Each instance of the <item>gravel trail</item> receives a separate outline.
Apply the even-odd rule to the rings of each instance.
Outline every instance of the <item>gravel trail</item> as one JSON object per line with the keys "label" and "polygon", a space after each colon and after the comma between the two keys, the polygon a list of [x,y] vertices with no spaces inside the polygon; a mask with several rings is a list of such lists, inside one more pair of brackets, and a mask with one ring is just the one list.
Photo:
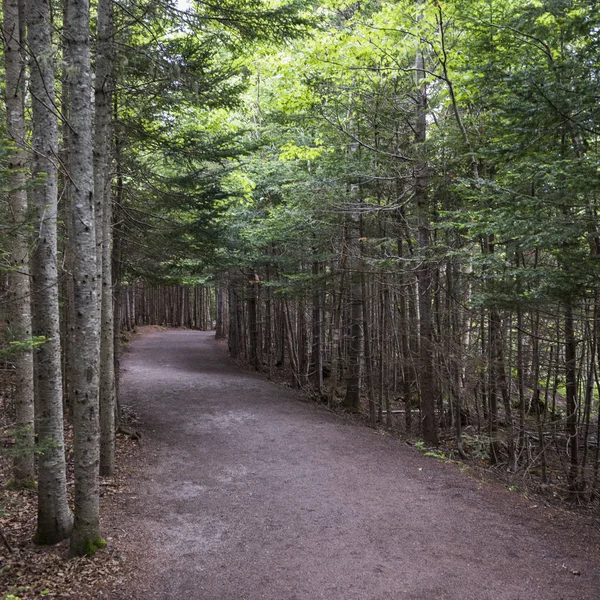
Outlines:
{"label": "gravel trail", "polygon": [[136,339],[124,362],[122,386],[123,402],[132,406],[142,420],[143,445],[130,484],[134,493],[122,503],[122,515],[115,515],[128,535],[128,557],[137,572],[126,597],[142,600],[559,600],[595,600],[600,598],[600,562],[596,527],[525,499],[496,485],[482,484],[460,471],[459,466],[423,456],[412,448],[299,399],[298,395],[235,366],[211,333],[178,330],[155,333]]}

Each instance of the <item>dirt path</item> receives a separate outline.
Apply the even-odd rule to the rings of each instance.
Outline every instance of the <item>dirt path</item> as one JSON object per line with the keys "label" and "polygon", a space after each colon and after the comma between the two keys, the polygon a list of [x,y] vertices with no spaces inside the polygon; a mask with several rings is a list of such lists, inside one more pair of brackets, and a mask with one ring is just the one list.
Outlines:
{"label": "dirt path", "polygon": [[132,532],[128,555],[138,574],[127,597],[148,600],[377,600],[600,599],[600,565],[595,528],[568,528],[560,513],[541,508],[498,486],[481,485],[450,464],[443,463],[365,428],[357,427],[319,407],[299,401],[296,395],[236,367],[207,332],[171,331],[139,338],[125,360],[123,399],[140,413],[145,431],[144,446],[132,485],[136,492],[123,504],[122,529]]}

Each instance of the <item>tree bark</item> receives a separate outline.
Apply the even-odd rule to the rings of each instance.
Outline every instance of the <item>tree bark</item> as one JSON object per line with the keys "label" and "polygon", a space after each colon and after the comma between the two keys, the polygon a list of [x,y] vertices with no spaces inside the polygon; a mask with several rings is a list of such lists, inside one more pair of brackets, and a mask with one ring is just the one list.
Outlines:
{"label": "tree bark", "polygon": [[345,409],[355,412],[360,410],[361,359],[363,347],[363,313],[361,279],[358,272],[360,256],[359,242],[359,231],[356,223],[348,223],[348,260],[350,272],[349,290],[350,294],[350,338],[348,346],[347,367],[347,384],[346,393],[342,404]]}
{"label": "tree bark", "polygon": [[48,0],[30,0],[27,4],[28,48],[30,55],[30,90],[32,98],[32,176],[35,183],[31,195],[37,237],[31,260],[33,296],[33,335],[43,337],[46,341],[36,349],[34,356],[36,433],[38,437],[38,447],[43,449],[38,458],[38,512],[36,542],[43,544],[53,544],[69,536],[72,526],[72,517],[67,501],[63,422],[63,408],[59,316],[57,252],[57,177],[58,131],[56,114],[53,109],[55,105],[54,71],[52,59],[50,4]]}
{"label": "tree bark", "polygon": [[73,189],[72,237],[75,325],[74,342],[78,351],[71,364],[74,390],[73,433],[75,481],[74,495],[75,517],[70,549],[72,554],[92,553],[99,537],[99,401],[98,394],[99,372],[99,314],[94,203],[94,188],[92,142],[92,92],[90,71],[89,4],[87,0],[68,0],[68,20],[65,24],[65,37],[71,61],[66,67],[69,73],[71,141],[69,166]]}
{"label": "tree bark", "polygon": [[[420,344],[419,345],[419,383],[422,426],[422,431],[425,442],[431,445],[437,445],[438,441],[435,417],[435,388],[433,362],[433,329],[431,303],[431,289],[432,285],[431,268],[426,257],[430,241],[429,203],[428,194],[428,166],[425,158],[419,158],[414,167],[415,187],[415,196],[418,224],[418,244],[421,254],[419,266],[417,270]],[[417,51],[415,66],[417,92],[415,131],[415,141],[418,146],[417,153],[424,154],[423,144],[426,140],[427,124],[426,120],[427,90],[425,82],[424,59],[423,51],[420,47]]]}
{"label": "tree bark", "polygon": [[580,491],[579,442],[578,438],[577,415],[577,376],[576,353],[576,341],[574,327],[573,309],[571,304],[567,304],[565,311],[565,364],[567,427],[568,442],[571,466],[569,472],[569,486],[572,492]]}
{"label": "tree bark", "polygon": [[95,83],[95,126],[94,149],[94,194],[96,198],[96,205],[102,204],[101,251],[101,307],[100,376],[100,475],[113,476],[115,467],[115,423],[116,393],[114,363],[114,321],[112,259],[112,200],[111,177],[111,149],[112,129],[111,125],[112,99],[112,55],[113,9],[112,0],[98,0],[97,45]]}
{"label": "tree bark", "polygon": [[232,358],[238,358],[240,350],[239,314],[238,316],[239,306],[239,302],[237,292],[234,287],[234,283],[230,281],[228,290],[229,308],[229,319],[230,319],[228,331],[228,345]]}
{"label": "tree bark", "polygon": [[18,451],[13,460],[13,483],[19,487],[30,485],[34,482],[34,412],[33,359],[32,348],[27,346],[32,340],[32,329],[30,299],[29,244],[30,239],[27,233],[27,200],[25,166],[26,166],[24,96],[25,87],[24,24],[24,0],[4,0],[2,30],[4,42],[5,82],[5,95],[8,139],[14,144],[9,157],[8,168],[8,201],[12,227],[15,233],[12,242],[10,257],[9,288],[9,309],[7,333],[10,339],[25,345],[12,360],[15,368],[16,384],[15,396],[16,434],[18,441]]}
{"label": "tree bark", "polygon": [[253,271],[249,280],[248,299],[249,342],[249,361],[257,371],[261,371],[261,351],[259,339],[259,315],[258,317],[259,307],[258,297],[259,291],[259,279],[257,273]]}
{"label": "tree bark", "polygon": [[314,260],[313,267],[314,286],[313,299],[312,322],[312,342],[311,363],[312,379],[316,394],[320,399],[323,394],[323,321],[324,317],[323,310],[323,293],[319,287],[319,283],[318,279],[322,271],[322,266],[320,262]]}

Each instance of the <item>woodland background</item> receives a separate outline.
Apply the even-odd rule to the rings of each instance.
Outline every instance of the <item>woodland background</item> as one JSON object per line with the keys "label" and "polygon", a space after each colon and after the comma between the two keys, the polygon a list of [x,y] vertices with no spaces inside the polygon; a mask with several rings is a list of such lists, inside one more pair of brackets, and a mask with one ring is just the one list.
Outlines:
{"label": "woodland background", "polygon": [[[3,6],[3,81],[5,92],[0,150],[2,314],[1,424],[3,445],[13,461],[11,487],[37,486],[37,542],[51,544],[70,536],[72,554],[92,554],[104,544],[99,531],[99,480],[115,471],[115,431],[123,427],[118,396],[120,331],[147,324],[215,330],[228,343],[232,356],[271,377],[282,378],[335,409],[361,413],[371,426],[385,427],[456,458],[471,459],[553,497],[588,505],[598,502],[600,446],[598,349],[600,294],[598,251],[600,8],[584,0],[315,1],[237,0],[185,3],[99,0],[93,3],[5,0]],[[67,464],[74,469],[74,497],[67,497]],[[70,442],[65,455],[64,425]]]}

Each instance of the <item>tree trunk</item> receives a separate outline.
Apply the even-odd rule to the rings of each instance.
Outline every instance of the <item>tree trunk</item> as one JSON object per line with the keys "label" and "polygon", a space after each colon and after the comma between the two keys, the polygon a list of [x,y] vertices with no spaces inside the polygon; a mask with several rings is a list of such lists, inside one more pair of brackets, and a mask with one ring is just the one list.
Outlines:
{"label": "tree trunk", "polygon": [[258,328],[259,326],[259,304],[258,300],[259,290],[259,277],[254,271],[249,282],[248,312],[249,330],[249,361],[257,371],[261,370],[262,363],[261,356],[261,351]]}
{"label": "tree trunk", "polygon": [[[418,244],[421,255],[417,273],[419,306],[419,383],[423,438],[427,444],[437,445],[438,441],[435,417],[435,388],[433,362],[433,341],[431,299],[431,289],[432,285],[431,268],[426,257],[430,241],[429,203],[428,194],[428,166],[424,158],[417,161],[414,168],[415,186],[415,196],[418,224]],[[424,153],[423,145],[426,140],[427,124],[426,120],[427,90],[425,82],[424,61],[423,50],[418,48],[415,66],[417,92],[415,131],[415,142],[420,146],[418,153]]]}
{"label": "tree trunk", "polygon": [[362,298],[363,328],[364,360],[365,364],[365,381],[368,400],[370,424],[375,428],[377,420],[374,390],[372,344],[371,330],[369,321],[370,315],[370,304],[367,292],[366,276],[364,272],[365,266],[363,262],[361,276],[361,294]]}
{"label": "tree trunk", "polygon": [[348,246],[350,277],[349,287],[350,295],[350,338],[348,347],[347,366],[347,389],[342,405],[345,409],[355,412],[360,410],[361,358],[363,346],[363,314],[361,280],[358,270],[359,264],[359,231],[356,223],[348,223]]}
{"label": "tree trunk", "polygon": [[579,451],[577,420],[577,383],[576,360],[576,342],[574,328],[573,310],[571,304],[567,304],[565,311],[565,363],[567,427],[568,445],[571,465],[569,473],[569,486],[572,492],[577,492],[580,484]]}
{"label": "tree trunk", "polygon": [[71,140],[69,169],[73,187],[72,237],[75,323],[74,342],[78,351],[71,364],[74,390],[73,433],[75,482],[74,493],[75,519],[71,541],[71,554],[81,554],[93,552],[99,536],[99,402],[98,394],[99,374],[99,314],[94,203],[94,181],[92,145],[92,93],[90,72],[89,7],[87,0],[68,0],[68,20],[65,24],[65,37],[69,50],[70,64],[66,65],[69,75]]}
{"label": "tree trunk", "polygon": [[29,238],[27,231],[27,200],[25,167],[26,163],[26,152],[24,102],[25,76],[24,35],[24,0],[3,0],[3,29],[5,69],[5,95],[7,119],[7,137],[14,145],[9,158],[8,189],[7,193],[11,219],[10,225],[14,231],[10,256],[9,288],[7,332],[9,339],[24,345],[13,358],[16,381],[15,399],[16,427],[19,449],[13,460],[13,484],[19,487],[32,485],[34,481],[34,412],[33,359],[32,348],[28,347],[32,337],[31,309],[30,305]]}
{"label": "tree trunk", "polygon": [[238,358],[240,350],[239,314],[238,316],[239,306],[238,296],[233,283],[230,283],[228,288],[229,308],[229,320],[228,345],[232,358]]}
{"label": "tree trunk", "polygon": [[111,123],[112,101],[112,80],[111,75],[112,63],[113,5],[111,0],[98,0],[97,45],[95,83],[95,126],[94,149],[94,194],[96,198],[96,205],[103,204],[101,233],[102,237],[101,272],[101,288],[100,397],[100,475],[113,476],[115,467],[115,423],[116,395],[114,361],[114,317],[112,263],[112,200],[111,177],[111,148],[112,130]]}
{"label": "tree trunk", "polygon": [[318,278],[322,270],[322,265],[317,260],[313,264],[313,275],[314,279],[313,284],[314,288],[313,297],[312,326],[312,342],[311,363],[312,379],[316,394],[320,399],[323,394],[323,356],[322,352],[323,348],[323,294],[319,287]]}
{"label": "tree trunk", "polygon": [[38,458],[38,513],[36,541],[43,544],[53,544],[69,536],[72,526],[72,517],[67,501],[63,422],[63,408],[60,344],[57,254],[57,173],[56,164],[58,131],[56,115],[52,108],[55,102],[50,13],[48,1],[30,0],[27,5],[28,49],[32,57],[30,71],[30,90],[32,98],[32,175],[35,183],[31,195],[36,230],[38,234],[31,260],[33,296],[33,335],[43,337],[46,341],[36,349],[34,356],[36,430],[39,448],[43,449]]}
{"label": "tree trunk", "polygon": [[226,328],[226,324],[225,320],[226,314],[224,298],[224,288],[219,284],[215,288],[216,312],[216,324],[215,335],[216,339],[222,339],[227,335],[225,334]]}

